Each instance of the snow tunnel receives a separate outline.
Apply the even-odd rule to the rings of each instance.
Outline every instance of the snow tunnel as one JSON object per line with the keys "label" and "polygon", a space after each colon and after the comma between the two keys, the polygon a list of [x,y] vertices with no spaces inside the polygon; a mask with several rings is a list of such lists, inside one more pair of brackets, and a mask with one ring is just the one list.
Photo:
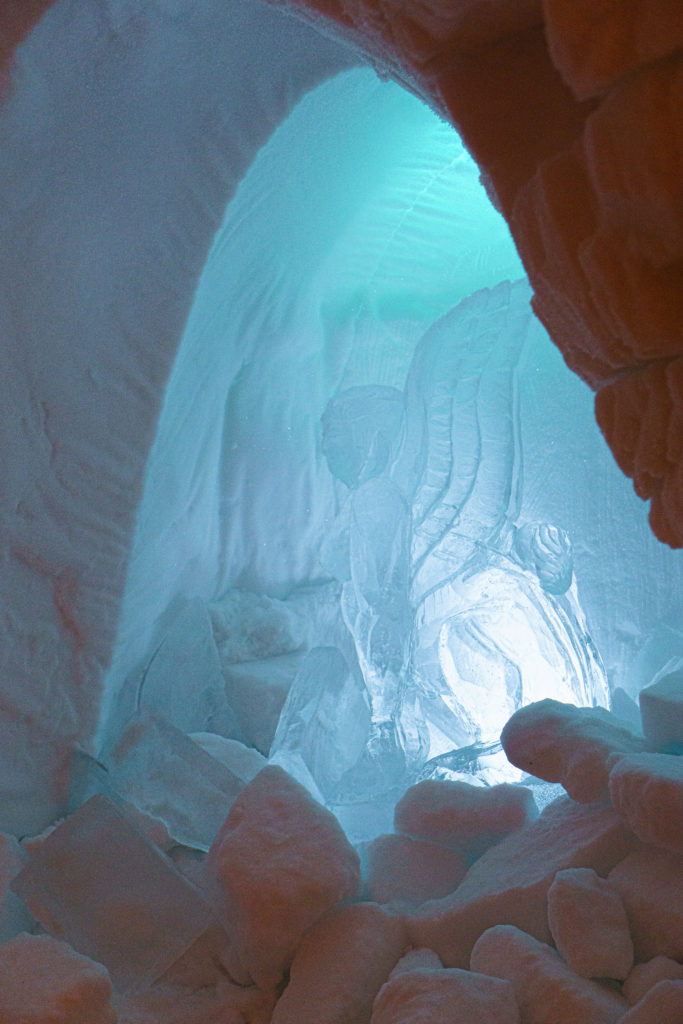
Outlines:
{"label": "snow tunnel", "polygon": [[[632,11],[593,17],[587,5],[477,0],[442,5],[310,3],[58,0],[4,15],[7,61],[0,111],[2,405],[2,651],[0,655],[0,831],[26,838],[104,798],[113,830],[121,800],[162,823],[178,846],[206,854],[225,817],[225,768],[244,786],[264,765],[281,768],[337,817],[351,843],[369,843],[394,830],[396,805],[409,787],[431,781],[466,782],[484,790],[524,781],[541,806],[557,793],[505,757],[499,735],[514,712],[545,700],[609,710],[643,742],[638,702],[642,689],[683,672],[681,294],[680,74],[681,18],[662,2],[659,34]],[[154,964],[137,972],[114,958],[113,979],[122,993],[156,979]],[[229,969],[270,991],[275,978],[244,957]],[[103,945],[70,940],[75,948],[110,966]],[[207,923],[201,913],[187,926],[194,942]],[[40,924],[30,877],[23,890]]]}

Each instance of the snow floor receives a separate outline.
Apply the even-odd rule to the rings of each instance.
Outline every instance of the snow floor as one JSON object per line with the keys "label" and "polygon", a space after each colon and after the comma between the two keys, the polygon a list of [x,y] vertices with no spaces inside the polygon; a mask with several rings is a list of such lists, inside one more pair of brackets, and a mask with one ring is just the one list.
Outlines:
{"label": "snow floor", "polygon": [[0,840],[0,1021],[106,1024],[268,1024],[451,1024],[457,1020],[511,1024],[679,1024],[683,1019],[683,739],[683,674],[676,668],[645,691],[641,732],[609,712],[545,700],[518,710],[503,730],[502,745],[529,784],[478,785],[458,779],[426,779],[408,788],[393,810],[393,828],[369,841],[352,843],[334,814],[288,773],[250,746],[209,733],[184,734],[157,714],[141,713],[103,764],[83,755],[74,776],[71,813],[38,837]]}

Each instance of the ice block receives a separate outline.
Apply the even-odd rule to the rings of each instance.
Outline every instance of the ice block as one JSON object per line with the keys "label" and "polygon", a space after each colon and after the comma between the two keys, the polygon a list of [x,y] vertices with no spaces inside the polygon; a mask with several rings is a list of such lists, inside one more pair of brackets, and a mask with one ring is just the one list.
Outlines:
{"label": "ice block", "polygon": [[65,939],[79,952],[106,966],[117,988],[124,993],[140,990],[163,974],[213,922],[211,911],[191,884],[177,872],[168,859],[136,829],[123,808],[106,796],[96,795],[53,830],[42,843],[33,848],[28,865],[15,877],[12,887],[47,932]]}
{"label": "ice block", "polygon": [[159,715],[143,711],[131,720],[122,736],[105,758],[108,768],[108,785],[140,810],[162,820],[177,843],[207,851],[237,796],[248,780],[209,754],[197,743]]}

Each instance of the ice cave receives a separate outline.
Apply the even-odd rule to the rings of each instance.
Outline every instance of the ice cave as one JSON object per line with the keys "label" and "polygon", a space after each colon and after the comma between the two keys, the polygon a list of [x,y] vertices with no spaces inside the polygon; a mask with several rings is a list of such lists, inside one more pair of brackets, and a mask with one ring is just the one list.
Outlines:
{"label": "ice cave", "polygon": [[491,1024],[683,1024],[683,6],[675,0],[8,0],[0,8],[0,440],[0,1024]]}

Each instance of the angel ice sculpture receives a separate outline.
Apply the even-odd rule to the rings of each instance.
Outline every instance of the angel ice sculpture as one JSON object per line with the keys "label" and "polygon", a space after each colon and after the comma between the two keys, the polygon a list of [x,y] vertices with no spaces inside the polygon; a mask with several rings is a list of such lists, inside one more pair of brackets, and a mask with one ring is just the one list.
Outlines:
{"label": "angel ice sculpture", "polygon": [[[406,494],[392,477],[391,470],[402,434],[403,407],[402,394],[394,389],[370,386],[350,389],[329,403],[323,418],[324,448],[331,471],[350,487],[346,511],[347,556],[339,575],[343,580],[341,604],[343,617],[354,643],[355,652],[369,701],[370,721],[366,745],[355,771],[346,780],[346,789],[351,793],[385,788],[400,784],[406,772],[425,759],[428,749],[427,733],[419,705],[419,694],[410,681],[411,646],[415,614],[410,598],[411,549],[411,513]],[[340,476],[342,460],[355,448],[356,474]]]}
{"label": "angel ice sculpture", "polygon": [[[521,453],[515,377],[531,322],[528,285],[521,282],[476,293],[428,330],[416,350],[403,392],[384,386],[354,387],[331,399],[323,416],[323,449],[331,472],[348,490],[337,528],[322,555],[323,564],[343,583],[341,605],[358,664],[339,669],[339,652],[329,652],[330,673],[317,653],[318,682],[295,680],[275,739],[274,750],[293,749],[293,737],[312,750],[309,732],[320,733],[306,767],[314,780],[325,778],[323,797],[332,804],[405,787],[428,759],[450,751],[497,739],[505,721],[519,706],[547,696],[580,704],[609,704],[605,673],[589,636],[573,578],[571,543],[565,532],[551,524],[519,524],[522,490]],[[337,714],[322,721],[316,709],[323,701],[326,675],[347,681],[337,691],[354,692],[357,721],[359,686],[367,704],[362,743],[350,718],[348,698],[337,700]],[[336,750],[336,770],[329,769]]]}

